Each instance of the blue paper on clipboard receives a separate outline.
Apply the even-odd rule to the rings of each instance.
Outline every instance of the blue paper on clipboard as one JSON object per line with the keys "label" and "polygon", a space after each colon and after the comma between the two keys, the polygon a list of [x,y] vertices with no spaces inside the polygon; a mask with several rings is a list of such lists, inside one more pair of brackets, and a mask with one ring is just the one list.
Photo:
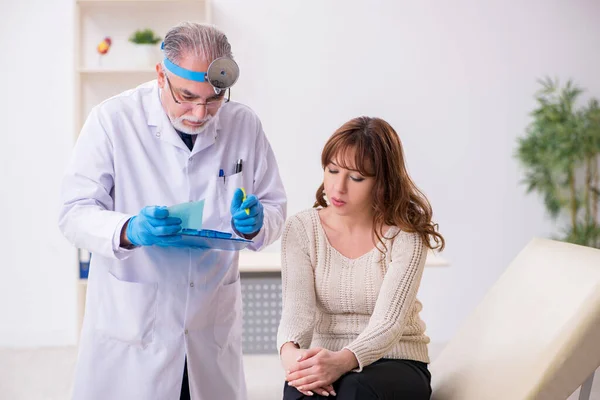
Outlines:
{"label": "blue paper on clipboard", "polygon": [[200,230],[202,227],[204,203],[204,199],[199,201],[179,204],[167,208],[169,212],[169,217],[176,217],[182,219],[182,229],[191,229]]}
{"label": "blue paper on clipboard", "polygon": [[234,238],[231,233],[217,231],[215,230],[202,229],[203,210],[204,206],[204,200],[199,201],[179,204],[167,208],[171,217],[179,217],[182,221],[181,240],[177,241],[175,245],[188,246],[196,248],[215,249],[230,251],[236,251],[241,250],[248,246],[253,241],[240,238]]}
{"label": "blue paper on clipboard", "polygon": [[238,251],[243,249],[249,245],[253,241],[240,238],[234,238],[232,234],[213,230],[205,230],[183,229],[181,232],[181,241],[177,243],[198,248],[215,249],[230,251]]}

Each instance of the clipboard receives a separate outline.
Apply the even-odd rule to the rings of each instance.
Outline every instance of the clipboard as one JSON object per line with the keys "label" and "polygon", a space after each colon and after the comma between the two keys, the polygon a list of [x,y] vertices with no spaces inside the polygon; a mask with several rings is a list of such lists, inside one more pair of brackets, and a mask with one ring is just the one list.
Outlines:
{"label": "clipboard", "polygon": [[229,251],[238,251],[247,247],[253,241],[240,238],[234,238],[231,233],[209,230],[184,229],[179,233],[181,236],[181,240],[176,243],[198,248],[215,249]]}

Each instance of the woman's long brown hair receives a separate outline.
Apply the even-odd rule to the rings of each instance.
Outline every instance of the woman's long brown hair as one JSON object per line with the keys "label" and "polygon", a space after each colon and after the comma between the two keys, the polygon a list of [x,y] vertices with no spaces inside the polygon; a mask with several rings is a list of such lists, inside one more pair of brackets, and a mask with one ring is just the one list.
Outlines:
{"label": "woman's long brown hair", "polygon": [[[375,177],[375,183],[373,191],[374,233],[380,243],[385,247],[382,239],[384,226],[395,226],[406,232],[416,232],[428,248],[444,250],[445,240],[438,231],[438,225],[432,222],[432,208],[424,194],[419,190],[410,177],[406,169],[402,145],[397,132],[385,121],[379,118],[359,117],[347,122],[338,129],[326,143],[321,156],[322,167],[324,168],[335,159],[336,164],[344,168],[349,168],[345,163],[347,159],[345,156],[350,149],[355,151],[354,165],[350,167],[356,169],[364,176]],[[317,191],[314,207],[327,207],[323,183]]]}

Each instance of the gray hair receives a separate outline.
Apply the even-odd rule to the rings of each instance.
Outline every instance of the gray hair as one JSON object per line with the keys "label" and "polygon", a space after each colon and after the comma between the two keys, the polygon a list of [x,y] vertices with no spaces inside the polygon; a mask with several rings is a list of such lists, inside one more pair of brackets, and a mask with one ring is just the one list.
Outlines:
{"label": "gray hair", "polygon": [[209,63],[220,57],[227,57],[233,59],[231,50],[231,46],[225,34],[213,26],[191,22],[184,22],[171,28],[165,36],[163,49],[166,57],[172,62],[177,64],[183,57],[191,55],[202,59]]}

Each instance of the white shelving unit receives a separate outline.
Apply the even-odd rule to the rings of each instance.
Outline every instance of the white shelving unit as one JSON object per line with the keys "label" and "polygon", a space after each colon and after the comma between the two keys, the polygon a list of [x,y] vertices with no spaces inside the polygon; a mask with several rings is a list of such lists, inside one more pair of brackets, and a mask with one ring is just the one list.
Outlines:
{"label": "white shelving unit", "polygon": [[[91,109],[104,100],[119,93],[156,78],[155,64],[161,60],[160,43],[155,46],[156,59],[154,64],[149,62],[141,62],[141,58],[136,58],[136,48],[127,39],[138,29],[151,29],[162,39],[169,28],[183,21],[192,21],[206,23],[212,23],[210,0],[75,0],[75,8],[74,91],[74,130],[76,139]],[[84,312],[87,280],[78,278],[78,323],[81,328]],[[100,55],[97,51],[97,45],[106,37],[111,37],[112,43],[107,55]]]}

